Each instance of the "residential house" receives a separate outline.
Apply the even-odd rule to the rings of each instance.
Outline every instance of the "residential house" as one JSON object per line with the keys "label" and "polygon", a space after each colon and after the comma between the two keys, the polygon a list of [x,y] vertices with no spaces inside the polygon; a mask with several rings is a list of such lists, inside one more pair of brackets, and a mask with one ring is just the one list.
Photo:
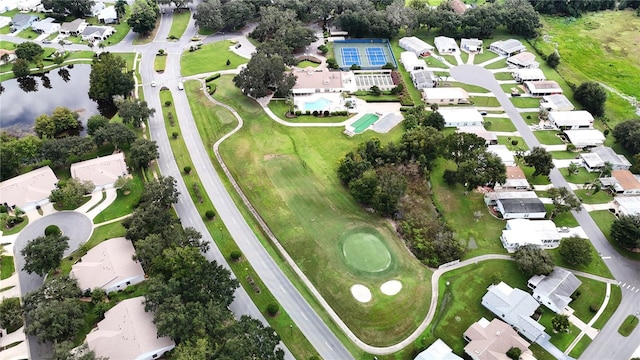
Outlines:
{"label": "residential house", "polygon": [[549,220],[509,219],[500,239],[503,246],[509,253],[515,252],[519,247],[527,245],[532,245],[542,249],[551,249],[559,247],[562,237],[553,221]]}
{"label": "residential house", "polygon": [[462,38],[461,41],[461,47],[460,45],[461,50],[466,52],[469,53],[482,53],[483,51],[483,41],[475,38]]}
{"label": "residential house", "polygon": [[437,36],[434,40],[435,46],[440,54],[456,54],[460,51],[456,42],[453,38],[446,37],[442,36]]}
{"label": "residential house", "polygon": [[11,24],[12,20],[10,17],[4,16],[0,16],[0,28],[2,28]]}
{"label": "residential house", "polygon": [[95,190],[100,190],[112,187],[119,177],[127,176],[129,175],[123,152],[75,163],[71,165],[70,170],[72,177],[84,182],[89,181],[95,185]]}
{"label": "residential house", "polygon": [[604,145],[605,137],[599,130],[595,129],[579,129],[575,130],[569,130],[563,131],[569,141],[579,149]]}
{"label": "residential house", "polygon": [[441,108],[437,111],[443,116],[445,123],[445,127],[457,127],[457,128],[469,126],[483,126],[484,119],[476,109],[472,107],[461,107],[457,108]]}
{"label": "residential house", "polygon": [[501,320],[512,326],[519,333],[529,341],[534,342],[544,334],[544,327],[531,317],[539,306],[538,302],[528,293],[520,289],[511,287],[503,282],[496,285],[490,285],[487,292],[483,297],[481,302],[483,306],[492,312]]}
{"label": "residential house", "polygon": [[539,63],[534,59],[536,59],[535,55],[529,52],[521,52],[507,58],[507,64],[510,65],[515,66],[519,68],[533,69],[537,69],[539,67]]}
{"label": "residential house", "polygon": [[0,0],[0,13],[2,13],[16,9],[20,0]]}
{"label": "residential house", "polygon": [[313,70],[303,69],[305,70],[298,70],[293,73],[296,77],[296,83],[292,89],[293,95],[301,95],[328,92],[340,92],[345,91],[343,80],[343,72],[339,71],[331,71],[327,69]]}
{"label": "residential house", "polygon": [[498,144],[498,139],[497,135],[493,132],[488,131],[482,126],[462,126],[455,131],[462,133],[468,133],[473,134],[484,139],[487,145],[494,145]]}
{"label": "residential house", "polygon": [[592,127],[594,120],[593,116],[587,111],[583,110],[577,110],[575,111],[550,111],[548,114],[548,119],[553,125],[562,130],[585,129],[593,128]]}
{"label": "residential house", "polygon": [[49,197],[52,191],[56,189],[56,185],[58,180],[49,166],[45,166],[21,175],[11,178],[0,183],[0,203],[13,207],[18,207],[26,212],[33,209],[38,205],[43,205],[49,202]]}
{"label": "residential house", "polygon": [[544,110],[551,111],[571,111],[575,109],[575,107],[566,96],[561,94],[556,94],[558,95],[553,95],[543,96],[540,107]]}
{"label": "residential house", "polygon": [[526,81],[539,81],[546,80],[546,77],[541,69],[533,68],[524,68],[520,69],[516,69],[512,74],[513,78],[520,83],[524,83]]}
{"label": "residential house", "polygon": [[399,46],[404,50],[413,52],[417,56],[427,56],[434,50],[433,46],[418,38],[414,36],[410,37],[404,37],[399,40]]}
{"label": "residential house", "polygon": [[42,2],[41,0],[21,0],[18,4],[17,8],[21,11],[29,12],[33,12],[37,11],[38,6],[40,6]]}
{"label": "residential house", "polygon": [[90,42],[97,41],[101,41],[105,40],[112,35],[116,30],[112,27],[108,26],[88,26],[81,32],[82,39]]}
{"label": "residential house", "polygon": [[[6,63],[9,63],[13,61],[17,58],[15,54],[15,50],[12,50],[0,49],[0,65],[2,65]],[[7,61],[3,60],[3,58],[6,54],[7,56]]]}
{"label": "residential house", "polygon": [[613,201],[613,209],[617,215],[628,215],[626,216],[635,215],[640,215],[640,196],[624,197],[626,196],[616,196]]}
{"label": "residential house", "polygon": [[97,288],[101,288],[107,293],[123,290],[129,286],[140,283],[145,280],[145,274],[139,262],[134,260],[136,252],[130,240],[121,237],[107,240],[90,249],[78,262],[72,265],[72,269],[70,273],[71,278],[77,279],[78,285],[82,290],[91,290]]}
{"label": "residential house", "polygon": [[535,275],[528,280],[527,286],[533,290],[533,297],[536,301],[545,306],[555,313],[562,313],[571,301],[571,296],[582,283],[574,274],[567,270],[557,267],[548,275]]}
{"label": "residential house", "polygon": [[522,169],[518,166],[514,164],[513,166],[506,166],[506,179],[504,184],[496,184],[495,189],[498,190],[527,190],[531,189],[531,187],[527,180],[525,175]]}
{"label": "residential house", "polygon": [[418,59],[414,52],[406,51],[401,53],[401,62],[405,68],[406,71],[409,72],[426,69],[427,65],[424,59]]}
{"label": "residential house", "polygon": [[464,349],[465,353],[473,360],[511,360],[506,354],[511,348],[516,348],[520,349],[522,353],[520,359],[524,360],[535,359],[528,348],[530,343],[520,337],[514,329],[506,323],[498,319],[493,319],[490,323],[486,318],[482,318],[471,326],[463,333],[464,339],[469,342]]}
{"label": "residential house", "polygon": [[559,84],[555,81],[545,80],[547,81],[525,81],[524,84],[526,90],[531,96],[536,97],[542,97],[547,95],[551,95],[562,94],[563,91]]}
{"label": "residential house", "polygon": [[59,31],[61,35],[72,36],[77,36],[81,34],[88,25],[83,19],[79,18],[70,22],[66,22],[61,25],[60,31]]}
{"label": "residential house", "polygon": [[118,22],[118,18],[116,10],[114,6],[109,6],[100,11],[100,12],[97,16],[99,22],[106,24],[113,24]]}
{"label": "residential house", "polygon": [[32,23],[31,27],[34,31],[43,34],[52,34],[59,31],[61,24],[55,22],[54,23],[55,19],[49,17],[42,20]]}
{"label": "residential house", "polygon": [[440,339],[438,339],[426,349],[418,354],[413,360],[462,360],[462,358],[456,355],[452,350],[445,342]]}
{"label": "residential house", "polygon": [[451,105],[462,104],[470,104],[469,95],[465,89],[454,87],[438,87],[436,88],[423,88],[423,98],[427,104]]}
{"label": "residential house", "polygon": [[526,47],[518,40],[513,39],[504,40],[496,41],[490,44],[489,50],[500,55],[508,57],[514,55],[523,51],[526,51]]}
{"label": "residential house", "polygon": [[415,87],[419,90],[427,88],[431,88],[436,87],[438,83],[438,79],[432,71],[424,70],[419,70],[415,71],[411,71],[410,76]]}
{"label": "residential house", "polygon": [[95,2],[94,5],[92,5],[89,11],[89,13],[85,14],[85,16],[90,17],[95,17],[99,15],[101,11],[105,9],[105,5],[104,2]]}
{"label": "residential house", "polygon": [[540,198],[516,198],[514,199],[501,199],[497,200],[497,206],[496,204],[497,211],[501,213],[504,219],[516,219],[520,218],[533,219],[544,219],[546,216],[546,209]]}
{"label": "residential house", "polygon": [[449,4],[455,13],[461,15],[465,13],[467,9],[467,5],[461,0],[449,0]]}
{"label": "residential house", "polygon": [[123,300],[105,313],[104,317],[86,337],[86,342],[90,350],[94,351],[97,357],[112,359],[125,359],[150,360],[158,358],[175,347],[175,342],[166,336],[158,337],[157,328],[153,321],[154,313],[145,311],[143,295],[134,298]]}
{"label": "residential house", "polygon": [[510,191],[498,191],[488,192],[484,194],[484,201],[487,206],[497,206],[497,201],[501,199],[537,199],[538,197],[536,193],[532,191]]}
{"label": "residential house", "polygon": [[601,178],[599,179],[603,187],[609,188],[617,195],[623,195],[640,196],[640,175],[636,175],[625,169],[626,170],[613,170],[610,177]]}
{"label": "residential house", "polygon": [[28,28],[35,22],[39,20],[39,17],[35,15],[18,13],[18,14],[14,15],[12,19],[10,28],[11,32],[18,32]]}
{"label": "residential house", "polygon": [[510,167],[515,165],[515,158],[512,152],[508,149],[506,145],[490,145],[487,147],[487,151],[491,152],[500,158],[505,166]]}
{"label": "residential house", "polygon": [[608,162],[611,166],[611,170],[628,170],[631,166],[631,164],[627,158],[623,155],[617,154],[612,148],[604,146],[598,146],[590,149],[590,152],[580,154],[580,157],[583,161],[584,167],[590,172],[597,172],[602,171]]}

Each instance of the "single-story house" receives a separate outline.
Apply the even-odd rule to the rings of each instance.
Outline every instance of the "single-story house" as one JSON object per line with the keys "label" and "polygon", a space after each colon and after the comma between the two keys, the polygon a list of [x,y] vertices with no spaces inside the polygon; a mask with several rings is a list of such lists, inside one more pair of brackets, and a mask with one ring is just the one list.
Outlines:
{"label": "single-story house", "polygon": [[88,25],[83,19],[79,18],[70,22],[66,22],[62,24],[60,30],[59,29],[60,34],[70,36],[77,36],[81,34]]}
{"label": "single-story house", "polygon": [[498,144],[498,139],[497,135],[493,132],[488,131],[482,126],[464,126],[459,128],[455,131],[462,133],[467,133],[474,134],[479,137],[485,139],[487,145],[494,145]]}
{"label": "single-story house", "polygon": [[503,282],[496,285],[490,285],[487,292],[483,297],[481,302],[483,306],[495,314],[501,320],[512,326],[517,332],[530,341],[534,342],[541,336],[545,334],[544,327],[531,317],[540,305],[530,294],[520,289],[511,287]]}
{"label": "single-story house", "polygon": [[601,185],[610,189],[617,195],[623,195],[640,196],[640,175],[636,175],[627,170],[613,170],[610,177],[600,178]]}
{"label": "single-story house", "polygon": [[593,128],[592,127],[594,120],[593,116],[589,112],[585,110],[577,110],[575,111],[550,111],[548,114],[548,120],[555,126],[562,130],[585,129]]}
{"label": "single-story house", "polygon": [[92,41],[100,41],[105,40],[112,35],[115,31],[114,27],[106,26],[87,26],[81,33],[83,40]]}
{"label": "single-story house", "polygon": [[590,149],[590,152],[580,154],[584,167],[590,172],[595,172],[602,171],[606,163],[611,164],[612,170],[628,170],[631,166],[631,164],[625,156],[616,153],[612,148],[604,146],[598,146]]}
{"label": "single-story house", "polygon": [[490,145],[487,147],[487,151],[491,152],[499,157],[502,161],[505,166],[509,167],[515,165],[515,158],[512,152],[508,149],[506,145]]}
{"label": "single-story house", "polygon": [[640,196],[630,196],[632,197],[624,196],[615,196],[613,202],[613,208],[618,215],[628,215],[626,216],[635,215],[640,215]]}
{"label": "single-story house", "polygon": [[15,206],[25,211],[33,210],[37,205],[42,205],[48,203],[51,192],[56,189],[56,185],[59,181],[49,166],[45,166],[13,178],[11,178],[0,183],[0,203],[5,204],[12,207]]}
{"label": "single-story house", "polygon": [[459,48],[455,40],[452,38],[441,36],[437,36],[439,37],[435,37],[434,42],[435,46],[440,54],[455,54],[460,52]]}
{"label": "single-story house", "polygon": [[462,38],[461,41],[461,47],[460,45],[461,50],[466,52],[469,53],[482,53],[483,51],[483,41],[476,38]]}
{"label": "single-story house", "polygon": [[90,181],[96,186],[96,190],[112,187],[119,177],[125,176],[129,175],[124,157],[124,153],[120,152],[115,154],[79,162],[72,164],[70,168],[71,176],[84,182]]}
{"label": "single-story house", "polygon": [[100,11],[100,12],[97,17],[100,23],[111,24],[116,23],[118,22],[118,18],[116,10],[114,6],[109,6]]}
{"label": "single-story house", "polygon": [[88,251],[78,262],[72,265],[72,269],[69,276],[76,279],[79,287],[83,290],[91,290],[97,288],[101,288],[107,293],[123,290],[129,286],[140,283],[145,280],[145,274],[139,262],[134,259],[136,253],[131,241],[123,237],[119,237],[104,241]]}
{"label": "single-story house", "polygon": [[504,219],[518,219],[522,218],[527,219],[544,219],[546,216],[546,208],[540,199],[537,196],[533,198],[524,198],[520,197],[510,198],[501,198],[496,200],[496,210],[501,214]]}
{"label": "single-story house", "polygon": [[477,110],[476,108],[470,107],[462,107],[458,108],[441,108],[437,110],[443,117],[445,121],[445,127],[454,127],[479,126],[483,126],[484,119]]}
{"label": "single-story house", "polygon": [[578,129],[576,130],[568,130],[564,131],[565,134],[570,142],[580,149],[590,147],[602,146],[605,140],[605,136],[599,130],[595,129]]}
{"label": "single-story house", "polygon": [[11,24],[10,28],[11,32],[18,32],[28,28],[35,22],[39,20],[39,17],[35,15],[18,13],[19,14],[14,15],[11,20]]}
{"label": "single-story house", "polygon": [[417,56],[422,56],[430,54],[434,50],[433,46],[418,38],[414,36],[410,37],[404,37],[399,40],[399,46],[404,50],[413,52]]}
{"label": "single-story house", "polygon": [[437,86],[438,79],[432,71],[424,70],[419,70],[410,72],[410,76],[416,89],[432,88]]}
{"label": "single-story house", "polygon": [[553,221],[548,220],[512,219],[507,221],[507,225],[503,231],[500,239],[503,246],[509,253],[515,252],[520,246],[533,245],[542,249],[551,249],[559,246],[562,237]]}
{"label": "single-story house", "polygon": [[[0,49],[0,65],[2,65],[6,63],[9,63],[13,61],[17,58],[15,54],[15,50],[12,50]],[[9,57],[8,58],[6,61],[2,60],[2,58],[5,54]]]}
{"label": "single-story house", "polygon": [[125,359],[150,360],[158,358],[175,347],[175,342],[168,337],[158,337],[157,328],[153,321],[154,313],[145,311],[144,296],[123,300],[105,313],[104,317],[86,337],[86,342],[89,349],[95,352],[96,356],[111,359]]}
{"label": "single-story house", "polygon": [[549,275],[535,275],[528,280],[527,286],[533,290],[533,298],[539,303],[544,305],[556,313],[562,313],[571,301],[571,296],[578,288],[582,282],[571,272],[556,266]]}
{"label": "single-story house", "polygon": [[566,96],[561,94],[556,94],[558,95],[553,95],[543,96],[541,102],[541,106],[540,104],[541,109],[549,111],[571,111],[575,109],[575,107]]}
{"label": "single-story house", "polygon": [[18,4],[17,8],[21,11],[33,12],[37,10],[38,6],[41,5],[42,1],[40,0],[21,0]]}
{"label": "single-story house", "polygon": [[522,169],[518,166],[514,164],[513,166],[506,166],[506,179],[504,184],[496,184],[495,188],[498,190],[529,190],[531,187],[527,180],[525,175]]}
{"label": "single-story house", "polygon": [[42,20],[32,23],[31,27],[34,31],[43,34],[52,34],[59,31],[61,24],[55,22],[54,23],[55,19],[49,17]]}
{"label": "single-story house", "polygon": [[424,70],[427,66],[425,60],[419,59],[414,53],[409,51],[401,52],[401,58],[400,60],[404,67],[407,72],[410,72],[418,70]]}
{"label": "single-story house", "polygon": [[292,91],[294,95],[312,94],[326,92],[341,92],[346,91],[343,82],[343,73],[340,71],[330,71],[326,69],[316,70],[305,70],[298,70],[293,73],[296,77],[296,84],[293,86]]}
{"label": "single-story house", "polygon": [[89,13],[85,14],[85,16],[89,17],[93,17],[98,16],[98,15],[101,11],[105,9],[105,5],[104,2],[95,2],[93,6],[90,8]]}
{"label": "single-story house", "polygon": [[518,40],[513,39],[504,40],[496,41],[490,44],[489,50],[500,55],[505,56],[511,56],[526,50],[526,47]]}
{"label": "single-story house", "polygon": [[2,13],[16,9],[20,0],[0,0],[0,13]]}
{"label": "single-story house", "polygon": [[525,81],[524,84],[526,90],[531,96],[536,97],[542,97],[547,95],[551,95],[562,94],[563,91],[559,84],[556,81],[546,80],[544,81]]}
{"label": "single-story house", "polygon": [[534,59],[536,59],[535,55],[529,52],[521,52],[507,58],[507,64],[515,66],[519,68],[535,69],[539,67],[539,63]]}
{"label": "single-story house", "polygon": [[437,340],[426,349],[418,354],[413,360],[462,360],[462,358],[456,355],[452,350],[445,342],[438,338]]}
{"label": "single-story house", "polygon": [[329,29],[329,33],[330,37],[345,37],[349,35],[350,34],[346,31],[339,29],[335,27],[330,27]]}
{"label": "single-story house", "polygon": [[538,197],[536,193],[532,191],[510,191],[496,191],[488,192],[484,194],[484,201],[487,206],[497,206],[497,201],[501,199],[537,199]]}
{"label": "single-story house", "polygon": [[[10,17],[4,16],[0,16],[0,28],[2,28],[11,24],[12,20]],[[1,4],[1,0],[0,2]]]}
{"label": "single-story house", "polygon": [[449,4],[455,13],[461,15],[465,13],[467,9],[467,6],[463,1],[459,0],[449,0]]}
{"label": "single-story house", "polygon": [[517,69],[512,72],[513,78],[520,83],[527,81],[539,81],[546,80],[546,77],[541,69],[533,68],[524,68],[522,69]]}
{"label": "single-story house", "polygon": [[517,348],[521,350],[520,358],[524,360],[535,359],[532,353],[528,348],[530,343],[518,335],[518,333],[508,324],[496,318],[489,322],[486,318],[482,318],[473,324],[464,332],[463,337],[468,343],[464,349],[465,353],[473,360],[508,360],[506,353],[512,348]]}
{"label": "single-story house", "polygon": [[451,105],[460,104],[470,104],[469,95],[463,88],[451,87],[438,87],[436,88],[425,88],[422,90],[424,99],[427,104]]}

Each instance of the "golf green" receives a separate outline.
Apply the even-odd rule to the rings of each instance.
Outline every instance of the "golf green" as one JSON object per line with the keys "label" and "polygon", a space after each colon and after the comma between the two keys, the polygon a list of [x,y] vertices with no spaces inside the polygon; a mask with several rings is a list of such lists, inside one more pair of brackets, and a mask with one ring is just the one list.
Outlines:
{"label": "golf green", "polygon": [[379,238],[372,234],[361,232],[349,235],[344,241],[343,246],[343,255],[348,265],[358,270],[373,273],[384,271],[391,265],[391,255],[386,247]]}

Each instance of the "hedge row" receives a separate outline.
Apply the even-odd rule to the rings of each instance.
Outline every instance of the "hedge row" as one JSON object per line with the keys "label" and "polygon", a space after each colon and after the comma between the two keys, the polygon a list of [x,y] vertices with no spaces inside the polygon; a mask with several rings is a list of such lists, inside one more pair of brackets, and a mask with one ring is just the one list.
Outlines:
{"label": "hedge row", "polygon": [[220,73],[215,73],[217,74],[214,74],[210,76],[205,79],[205,83],[206,81],[207,83],[216,79],[220,78]]}

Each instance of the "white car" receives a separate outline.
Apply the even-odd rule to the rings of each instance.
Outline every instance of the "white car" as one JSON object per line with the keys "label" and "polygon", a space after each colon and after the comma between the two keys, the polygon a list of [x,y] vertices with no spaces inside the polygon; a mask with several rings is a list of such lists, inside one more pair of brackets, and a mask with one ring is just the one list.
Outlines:
{"label": "white car", "polygon": [[179,82],[178,85],[178,89],[180,90],[184,90],[184,87],[183,82]]}
{"label": "white car", "polygon": [[152,86],[150,87],[156,87],[156,82],[154,81],[152,81],[150,85]]}

